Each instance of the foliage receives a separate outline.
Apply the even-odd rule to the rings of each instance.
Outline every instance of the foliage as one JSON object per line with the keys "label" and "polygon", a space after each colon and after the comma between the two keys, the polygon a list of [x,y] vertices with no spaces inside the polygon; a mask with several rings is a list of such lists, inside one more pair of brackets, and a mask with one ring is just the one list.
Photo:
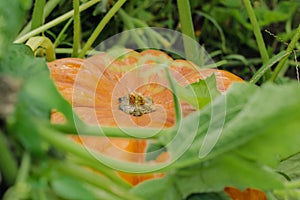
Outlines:
{"label": "foliage", "polygon": [[[180,199],[230,199],[223,190],[227,185],[243,190],[250,187],[264,191],[270,199],[299,199],[300,178],[299,167],[299,147],[300,89],[297,80],[297,65],[300,31],[299,24],[300,8],[299,1],[253,1],[251,5],[258,23],[254,24],[250,21],[243,1],[216,0],[209,3],[202,0],[190,1],[193,27],[185,27],[184,32],[194,32],[196,41],[204,45],[212,58],[227,63],[220,67],[238,74],[251,82],[235,84],[224,94],[220,94],[215,88],[215,79],[213,75],[206,80],[192,84],[190,88],[196,88],[200,85],[203,89],[196,90],[197,98],[191,100],[188,91],[179,91],[179,97],[198,104],[198,110],[181,121],[181,126],[155,137],[152,147],[165,147],[175,162],[157,171],[167,173],[163,178],[146,181],[134,187],[129,185],[116,175],[114,170],[100,162],[80,145],[73,142],[66,137],[67,133],[76,132],[76,128],[93,132],[93,128],[81,122],[72,109],[71,105],[61,96],[50,77],[45,58],[36,57],[33,52],[26,44],[12,44],[23,39],[22,43],[32,37],[25,38],[35,31],[30,29],[29,19],[33,21],[33,27],[41,30],[34,35],[41,34],[53,41],[57,57],[67,57],[73,54],[72,44],[79,44],[79,55],[89,40],[94,45],[126,29],[151,26],[168,28],[181,31],[180,24],[184,23],[178,14],[175,0],[115,1],[80,1],[86,11],[81,7],[80,19],[81,23],[80,37],[74,37],[72,26],[73,18],[64,17],[65,13],[72,9],[73,5],[71,1],[47,0],[42,13],[31,15],[35,5],[44,5],[38,0],[34,3],[28,0],[0,1],[0,88],[8,88],[0,91],[1,108],[0,115],[0,150],[1,154],[0,167],[0,192],[4,194],[3,199],[144,199]],[[114,165],[119,165],[125,171],[133,169],[142,169],[157,170],[155,166],[134,164],[105,158]],[[260,29],[269,59],[264,64],[254,33],[253,26]],[[64,126],[51,125],[49,118],[53,109],[62,112],[68,121]],[[116,129],[108,128],[106,134],[112,134]],[[103,29],[93,32],[100,22]],[[273,76],[273,82],[265,73],[269,71]],[[276,67],[278,73],[274,73],[274,65],[281,61]],[[62,15],[63,19],[59,22],[54,21]],[[43,22],[52,26],[44,26],[38,23]],[[290,42],[289,48],[285,45]],[[14,17],[9,16],[14,12]],[[191,142],[189,148],[185,148]]]}

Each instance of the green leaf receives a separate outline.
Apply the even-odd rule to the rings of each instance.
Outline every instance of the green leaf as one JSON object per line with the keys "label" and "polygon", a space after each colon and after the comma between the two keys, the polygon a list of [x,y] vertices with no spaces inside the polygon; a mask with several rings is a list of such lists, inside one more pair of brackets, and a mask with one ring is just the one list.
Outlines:
{"label": "green leaf", "polygon": [[[175,174],[176,178],[176,184],[179,189],[184,196],[186,196],[192,193],[211,192],[219,192],[223,191],[224,187],[231,186],[239,188],[243,190],[247,187],[265,189],[263,190],[278,188],[283,188],[282,179],[276,172],[271,169],[259,164],[254,161],[250,161],[243,158],[233,153],[229,153],[225,155],[220,156],[215,159],[211,161],[202,163],[197,165],[193,165],[189,167],[178,170]],[[266,180],[268,180],[266,184]]]}
{"label": "green leaf", "polygon": [[220,139],[221,142],[223,136],[227,139],[231,138],[231,142],[239,140],[242,138],[248,139],[247,143],[237,149],[240,155],[252,160],[274,167],[278,165],[281,159],[283,159],[298,152],[300,139],[299,134],[300,122],[299,124],[300,112],[300,107],[298,99],[300,96],[300,89],[297,83],[293,82],[288,84],[279,86],[271,84],[266,84],[254,95],[252,97],[237,118],[229,124],[227,129],[225,128]]}
{"label": "green leaf", "polygon": [[[230,114],[232,109],[240,107],[240,112],[235,112],[233,117],[229,120],[225,120],[225,123],[219,138],[217,143],[209,154],[204,159],[209,159],[227,151],[239,147],[239,152],[249,158],[262,162],[271,166],[278,164],[279,160],[284,158],[297,152],[299,139],[296,133],[300,124],[296,121],[299,117],[300,106],[298,102],[298,97],[300,88],[295,82],[279,86],[269,84],[257,89],[255,93],[248,92],[250,96],[244,92],[247,98],[246,102],[237,100],[233,101],[233,93],[227,93],[226,110],[226,117]],[[199,151],[204,139],[203,135],[207,132],[200,132],[194,142],[189,151]],[[202,116],[216,105],[214,103],[213,107],[209,108],[202,112]],[[208,115],[213,120],[218,117],[219,113],[215,116]],[[241,95],[236,98],[245,98]],[[271,145],[277,148],[268,148]],[[248,87],[245,85],[244,89]]]}
{"label": "green leaf", "polygon": [[270,59],[265,64],[259,68],[259,69],[252,77],[250,81],[250,83],[255,83],[264,75],[266,71],[270,69],[273,65],[287,56],[290,55],[290,52],[283,51],[274,56]]}
{"label": "green leaf", "polygon": [[[207,151],[210,151],[216,141],[208,142],[215,137],[219,137],[223,130],[223,128],[241,112],[245,105],[258,88],[254,85],[243,83],[234,83],[225,94],[227,95],[219,95],[212,103],[201,110],[193,113],[183,119],[179,129],[176,133],[176,137],[174,137],[174,133],[172,132],[160,136],[159,141],[162,145],[167,145],[171,140],[174,145],[168,145],[168,151],[172,154],[173,158],[177,153],[179,149],[188,149],[175,164],[177,166],[186,166],[190,164],[199,162],[199,152],[201,148],[201,154],[207,154]],[[222,150],[226,151],[226,145],[224,145]],[[186,143],[191,147],[185,147]],[[209,156],[213,156],[210,153]]]}
{"label": "green leaf", "polygon": [[25,15],[26,11],[28,8],[28,0],[23,1],[19,0],[11,0],[9,1],[0,1],[0,54],[0,60],[2,60],[7,54],[7,49],[11,42],[12,42],[19,31],[25,19]]}
{"label": "green leaf", "polygon": [[[74,118],[71,105],[63,98],[50,78],[50,74],[45,60],[41,58],[35,58],[30,48],[22,44],[12,44],[9,48],[7,57],[0,61],[1,66],[0,71],[1,73],[10,75],[20,81],[22,85],[18,95],[18,99],[15,112],[8,122],[10,132],[16,134],[23,145],[29,150],[38,154],[40,154],[46,150],[47,146],[37,134],[36,124],[41,123],[50,122],[50,113],[52,109],[56,109],[64,114],[67,120],[72,124],[74,124]],[[77,120],[79,124],[81,121]]]}
{"label": "green leaf", "polygon": [[220,1],[224,6],[229,7],[234,7],[232,8],[236,7],[240,7],[242,4],[242,2],[238,0],[221,0],[223,1]]}
{"label": "green leaf", "polygon": [[289,158],[282,161],[277,168],[278,172],[279,172],[285,176],[288,180],[298,180],[300,177],[300,153],[298,153],[290,157]]}
{"label": "green leaf", "polygon": [[[226,96],[221,95],[212,102],[213,103],[202,110],[194,113],[182,120],[181,129],[179,129],[175,136],[171,132],[160,137],[159,140],[161,144],[165,144],[172,158],[177,159],[169,168],[174,170],[172,172],[173,179],[178,189],[183,196],[187,196],[192,193],[220,191],[226,186],[234,186],[241,189],[248,187],[258,188],[264,190],[280,189],[284,187],[284,178],[278,173],[276,168],[281,160],[286,158],[299,152],[300,106],[299,102],[300,96],[300,88],[296,81],[282,85],[268,84],[264,85],[260,88],[250,84],[234,84],[226,94]],[[198,122],[202,125],[197,129],[197,134],[193,137],[193,130],[188,130]],[[183,155],[179,158],[177,152],[183,150],[187,148]],[[171,142],[176,145],[170,145]]]}
{"label": "green leaf", "polygon": [[43,59],[35,58],[30,48],[25,45],[21,44],[14,44],[8,47],[7,55],[4,59],[0,61],[1,66],[0,71],[3,74],[9,75],[13,77],[22,84],[22,86],[18,94],[18,98],[14,115],[8,120],[10,132],[16,134],[23,145],[32,151],[38,154],[42,152],[46,147],[39,137],[36,135],[36,131],[34,123],[31,118],[49,119],[50,107],[44,104],[37,99],[33,96],[28,94],[28,84],[36,79],[40,79],[38,84],[41,88],[44,82],[48,79],[50,82],[49,75],[49,71],[45,62]]}
{"label": "green leaf", "polygon": [[76,200],[87,199],[100,199],[100,197],[95,194],[91,187],[85,183],[81,182],[75,178],[68,176],[61,175],[61,176],[56,178],[52,181],[51,182],[52,187],[55,193],[60,197],[66,199],[72,199]]}
{"label": "green leaf", "polygon": [[[9,49],[9,53],[8,57],[4,61],[0,62],[1,67],[0,72],[11,75],[16,78],[20,79],[23,84],[23,95],[21,92],[20,98],[20,102],[24,104],[29,107],[23,109],[36,109],[41,110],[36,107],[44,107],[43,109],[49,113],[50,109],[56,109],[62,112],[70,123],[72,123],[74,118],[71,106],[61,95],[58,91],[53,81],[50,77],[50,73],[46,61],[43,59],[34,57],[32,52],[28,46],[21,44],[13,44]],[[41,115],[32,115],[36,117]],[[49,114],[47,117],[49,118]]]}
{"label": "green leaf", "polygon": [[172,176],[166,176],[163,178],[150,180],[139,184],[131,190],[132,193],[137,195],[141,197],[146,200],[152,200],[154,196],[156,200],[180,200],[182,199],[181,195],[174,184],[175,183]]}
{"label": "green leaf", "polygon": [[180,87],[179,85],[176,85],[176,89],[180,98],[181,99],[186,101],[195,107],[199,109],[200,109],[207,105],[208,104],[220,94],[220,93],[217,88],[215,75],[214,74],[203,80],[199,79],[199,81],[191,84],[185,88]]}
{"label": "green leaf", "polygon": [[194,91],[197,98],[198,105],[198,109],[200,109],[204,107],[204,106],[208,104],[220,94],[220,93],[217,88],[216,79],[215,75],[214,74],[209,77],[208,77],[204,80],[200,80],[197,82],[191,84],[192,90]]}
{"label": "green leaf", "polygon": [[[147,152],[145,160],[148,161],[155,160],[161,153],[166,151],[166,148],[163,146],[159,144],[155,143],[151,143],[149,144],[148,145],[147,150],[148,154]],[[151,153],[148,152],[153,152]]]}
{"label": "green leaf", "polygon": [[259,4],[264,6],[257,7],[255,10],[255,13],[259,20],[260,25],[261,27],[269,25],[273,23],[277,23],[289,20],[292,17],[299,6],[300,5],[298,1],[298,5],[293,2],[284,1],[282,2],[278,2],[278,3],[274,9],[270,10],[267,6],[268,5],[261,4]]}

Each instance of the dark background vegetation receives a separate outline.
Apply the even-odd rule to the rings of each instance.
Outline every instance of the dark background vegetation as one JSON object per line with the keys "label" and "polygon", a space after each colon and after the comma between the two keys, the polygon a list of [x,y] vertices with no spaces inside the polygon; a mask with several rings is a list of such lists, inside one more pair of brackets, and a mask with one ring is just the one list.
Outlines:
{"label": "dark background vegetation", "polygon": [[[234,72],[248,80],[262,64],[252,28],[242,1],[238,0],[215,0],[211,1],[197,0],[190,1],[196,38],[201,45],[203,45],[212,56],[215,61],[224,60],[229,61],[222,68]],[[264,40],[266,44],[270,56],[286,48],[299,23],[300,15],[300,1],[294,0],[270,0],[264,1],[253,1],[253,5],[255,13],[261,27]],[[154,27],[162,27],[180,31],[180,26],[178,13],[175,0],[146,0],[142,1],[135,0],[126,2],[123,7],[124,11],[130,16],[140,20],[149,26]],[[114,4],[114,0],[106,0],[81,13],[82,37],[82,42],[84,43],[105,14]],[[118,13],[107,25],[94,43],[96,45],[111,36],[130,28]],[[72,1],[61,1],[58,8],[45,20],[47,22],[55,18],[72,9]],[[69,27],[57,48],[72,48],[73,33],[72,26]],[[65,23],[61,23],[45,33],[50,39],[54,40],[63,27]],[[296,78],[295,69],[290,67],[286,74],[292,78]],[[289,63],[295,66],[293,59]],[[64,54],[57,57],[64,57],[67,55]]]}

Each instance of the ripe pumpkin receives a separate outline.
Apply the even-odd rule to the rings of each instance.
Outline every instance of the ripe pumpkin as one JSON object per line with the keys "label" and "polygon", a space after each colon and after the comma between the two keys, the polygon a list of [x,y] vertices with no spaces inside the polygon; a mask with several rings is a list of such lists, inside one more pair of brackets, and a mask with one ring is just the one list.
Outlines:
{"label": "ripe pumpkin", "polygon": [[[165,128],[173,126],[175,121],[174,105],[172,92],[169,88],[165,73],[163,68],[158,66],[164,66],[168,67],[171,75],[177,82],[183,86],[196,82],[200,79],[204,79],[213,73],[216,75],[217,87],[222,93],[228,88],[233,81],[244,81],[235,75],[226,71],[213,69],[204,69],[199,71],[199,67],[191,62],[184,60],[174,60],[164,52],[156,50],[145,50],[141,52],[126,49],[120,57],[110,53],[101,53],[86,59],[72,58],[59,59],[49,63],[48,64],[53,80],[61,93],[72,105],[75,111],[81,118],[85,122],[91,124],[99,124],[102,126],[109,126],[151,128]],[[74,140],[82,143],[92,149],[119,159],[135,162],[144,162],[144,155],[140,153],[145,152],[147,141],[140,139],[108,138],[88,136],[83,137],[73,136]],[[161,176],[161,174],[139,175],[135,175],[123,173],[118,173],[126,180],[134,186],[144,180],[155,177]],[[184,117],[195,110],[194,108],[185,102],[181,101],[181,109]],[[51,119],[53,123],[61,123],[64,121],[63,116],[54,111]],[[163,155],[158,159],[162,160],[167,159],[167,155]]]}

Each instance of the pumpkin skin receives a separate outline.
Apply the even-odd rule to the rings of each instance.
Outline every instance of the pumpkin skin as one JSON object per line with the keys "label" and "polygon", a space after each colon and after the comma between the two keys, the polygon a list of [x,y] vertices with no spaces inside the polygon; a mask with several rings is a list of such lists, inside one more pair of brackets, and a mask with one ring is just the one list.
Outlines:
{"label": "pumpkin skin", "polygon": [[[145,50],[140,53],[126,48],[125,54],[120,57],[116,57],[108,53],[101,53],[86,59],[72,58],[59,59],[49,63],[48,64],[51,76],[60,92],[72,105],[75,111],[82,120],[89,124],[98,124],[102,126],[134,127],[145,128],[167,128],[173,126],[175,121],[175,117],[173,97],[166,78],[164,70],[156,66],[167,65],[171,75],[177,82],[183,86],[196,82],[200,79],[204,79],[213,73],[216,75],[217,87],[221,92],[225,92],[232,82],[242,82],[243,80],[235,75],[224,70],[208,69],[199,70],[199,67],[189,61],[181,60],[174,60],[164,52],[156,50]],[[122,160],[136,162],[144,162],[144,155],[147,145],[147,140],[137,139],[111,138],[107,138],[91,136],[80,137],[75,135],[70,138],[81,143],[91,149]],[[118,99],[132,92],[137,92],[146,97],[150,97],[155,105],[155,111],[137,117],[127,114],[119,109],[119,103]],[[162,174],[136,175],[119,172],[120,175],[131,184],[135,185],[147,179],[162,176]],[[196,110],[186,102],[180,101],[182,114],[185,116]],[[53,112],[51,118],[52,123],[63,123],[65,118],[59,113]],[[166,160],[169,156],[163,155],[156,161],[159,162]]]}

